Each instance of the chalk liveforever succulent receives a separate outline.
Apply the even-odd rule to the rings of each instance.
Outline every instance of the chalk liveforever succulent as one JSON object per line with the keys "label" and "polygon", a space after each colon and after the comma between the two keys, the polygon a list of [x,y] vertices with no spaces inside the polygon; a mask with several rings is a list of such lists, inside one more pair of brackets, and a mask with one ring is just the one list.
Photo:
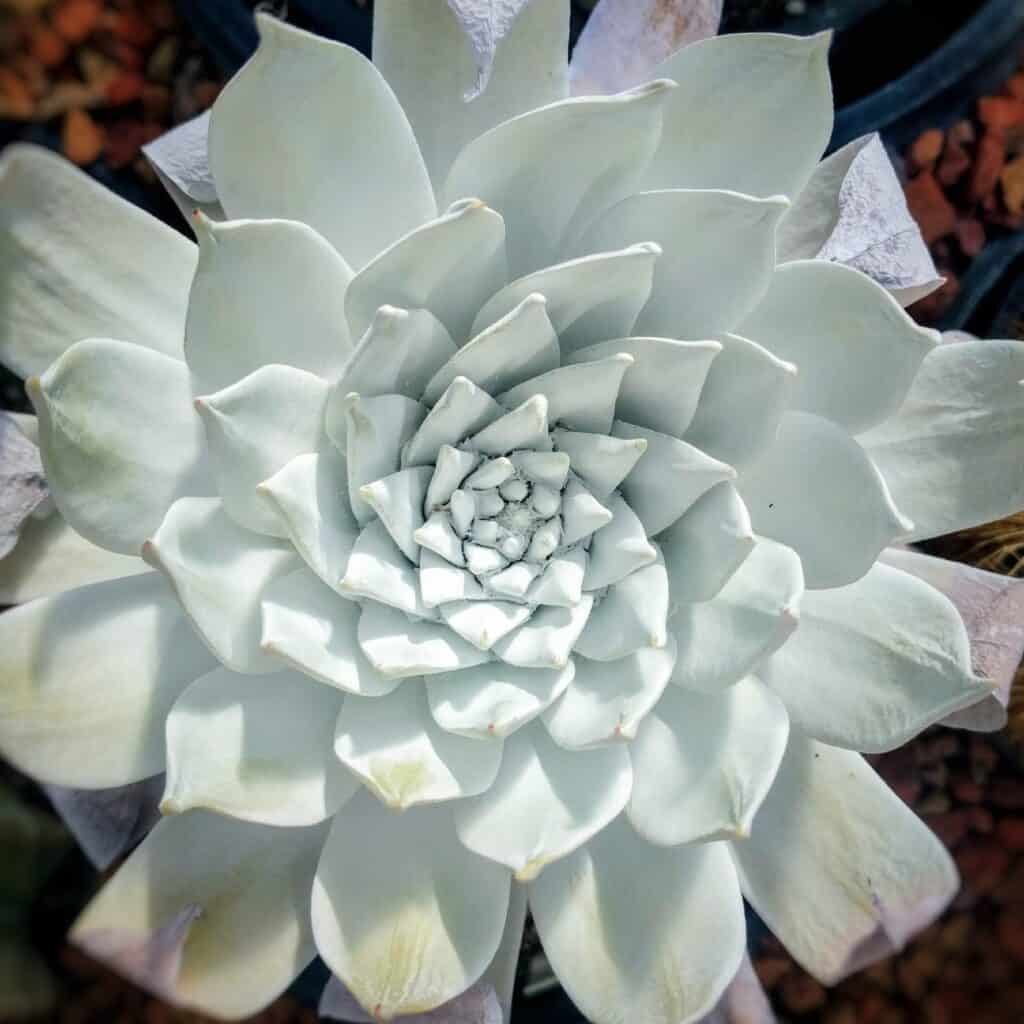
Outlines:
{"label": "chalk liveforever succulent", "polygon": [[374,60],[260,14],[260,48],[217,100],[207,134],[212,179],[192,222],[198,246],[113,197],[53,156],[21,146],[7,151],[0,179],[0,355],[28,378],[46,481],[60,515],[19,564],[19,596],[44,595],[0,616],[0,751],[20,769],[56,787],[107,792],[166,773],[160,820],[74,925],[76,941],[171,1000],[229,1018],[248,1015],[274,999],[318,952],[334,974],[324,1012],[489,1020],[506,1008],[527,899],[549,962],[585,1016],[600,1023],[684,1024],[710,1012],[744,964],[744,896],[803,966],[828,983],[890,951],[945,907],[958,883],[950,856],[857,753],[885,751],[952,714],[968,725],[999,725],[994,681],[975,671],[964,622],[911,555],[886,546],[995,518],[1024,505],[1024,344],[971,341],[941,345],[901,309],[935,278],[878,139],[864,140],[819,164],[833,124],[825,37],[739,36],[702,40],[642,69],[597,59],[625,23],[662,4],[602,4],[581,44],[570,96],[567,2],[485,4],[376,0]]}

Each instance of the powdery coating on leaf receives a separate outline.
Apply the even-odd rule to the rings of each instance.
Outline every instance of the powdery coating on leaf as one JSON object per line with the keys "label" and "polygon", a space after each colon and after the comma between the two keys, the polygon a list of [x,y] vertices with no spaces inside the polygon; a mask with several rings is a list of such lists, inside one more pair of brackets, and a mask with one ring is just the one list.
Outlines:
{"label": "powdery coating on leaf", "polygon": [[[502,1024],[502,1012],[494,988],[486,982],[478,982],[470,987],[460,996],[429,1012],[401,1017],[403,1024]],[[357,1024],[370,1024],[376,1019],[366,1013],[355,998],[336,977],[332,976],[322,994],[318,1011],[321,1017],[353,1022]]]}
{"label": "powdery coating on leaf", "polygon": [[882,556],[884,561],[921,579],[935,587],[952,601],[964,622],[971,642],[972,667],[975,673],[990,680],[996,687],[995,691],[977,703],[946,718],[942,724],[977,731],[995,731],[1005,726],[1011,686],[1024,652],[1024,581],[988,572],[962,564],[908,550],[888,549]]}
{"label": "powdery coating on leaf", "polygon": [[18,532],[24,520],[36,510],[48,495],[38,448],[24,436],[11,415],[0,413],[0,558],[6,556],[17,544]]}
{"label": "powdery coating on leaf", "polygon": [[646,80],[660,62],[685,46],[717,34],[723,5],[721,0],[601,0],[592,13],[574,49],[570,66],[571,91],[575,95],[608,94],[632,87]]}
{"label": "powdery coating on leaf", "polygon": [[781,225],[779,235],[779,262],[800,258],[814,258],[842,263],[858,269],[891,291],[906,306],[937,288],[942,283],[919,229],[908,210],[900,181],[878,134],[856,140],[823,161]]}
{"label": "powdery coating on leaf", "polygon": [[[478,75],[476,83],[466,94],[465,99],[470,102],[484,91],[488,83],[498,45],[508,32],[517,16],[530,0],[448,0],[449,6],[467,36],[477,61]],[[551,2],[551,0],[535,0],[535,2]]]}
{"label": "powdery coating on leaf", "polygon": [[217,193],[208,158],[208,135],[210,115],[208,111],[180,125],[143,147],[143,151],[149,161],[188,197],[198,203],[217,203]]}

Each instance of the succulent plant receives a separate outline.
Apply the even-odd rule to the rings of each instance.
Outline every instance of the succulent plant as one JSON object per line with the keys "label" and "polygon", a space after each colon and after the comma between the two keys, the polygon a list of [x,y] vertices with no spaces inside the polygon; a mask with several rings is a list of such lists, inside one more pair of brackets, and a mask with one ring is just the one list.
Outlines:
{"label": "succulent plant", "polygon": [[994,682],[973,672],[967,630],[950,600],[914,575],[878,561],[888,545],[993,518],[1024,504],[1019,454],[1024,346],[1010,342],[940,344],[900,308],[932,283],[878,140],[863,141],[818,165],[832,128],[825,37],[739,36],[701,41],[666,58],[643,83],[609,95],[568,95],[567,4],[535,3],[516,13],[474,100],[463,101],[475,61],[447,4],[378,2],[374,61],[260,14],[260,49],[216,101],[208,134],[215,195],[192,219],[197,246],[105,194],[50,155],[18,147],[3,158],[1,245],[22,255],[6,276],[0,356],[31,376],[43,466],[64,529],[110,553],[108,578],[25,604],[0,618],[0,750],[21,769],[55,786],[105,790],[167,773],[160,821],[75,924],[76,940],[173,1001],[236,1018],[265,1006],[319,951],[344,996],[380,1019],[506,998],[527,896],[547,955],[568,992],[591,1020],[683,1023],[709,1013],[743,963],[745,896],[803,965],[829,982],[889,951],[944,908],[958,884],[949,854],[862,760],[980,702],[991,711]]}

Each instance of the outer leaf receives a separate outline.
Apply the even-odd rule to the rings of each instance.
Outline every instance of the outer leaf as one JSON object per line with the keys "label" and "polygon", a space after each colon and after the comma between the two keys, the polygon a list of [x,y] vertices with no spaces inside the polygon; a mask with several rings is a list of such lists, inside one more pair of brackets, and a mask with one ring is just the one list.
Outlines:
{"label": "outer leaf", "polygon": [[875,753],[898,747],[930,725],[992,693],[993,683],[972,676],[968,635],[954,605],[930,585],[889,566],[875,565],[864,577],[851,585],[831,590],[813,590],[804,595],[800,628],[766,666],[763,678],[784,700],[794,725],[804,733],[835,746]]}
{"label": "outer leaf", "polygon": [[277,829],[258,826],[195,810],[160,822],[78,919],[71,934],[74,941],[91,954],[169,1002],[226,1018],[245,1018],[272,1002],[315,956],[308,910],[309,893],[318,855],[326,833],[324,827]]}
{"label": "outer leaf", "polygon": [[46,784],[43,789],[56,810],[92,864],[103,872],[138,844],[160,819],[159,803],[165,782],[164,776],[160,774],[123,786],[91,790]]}
{"label": "outer leaf", "polygon": [[30,379],[28,389],[39,417],[41,454],[49,485],[61,514],[78,533],[101,546],[123,554],[137,554],[146,538],[155,530],[172,503],[182,496],[209,493],[201,426],[190,404],[188,373],[184,363],[134,344],[91,338],[74,345],[39,378]]}
{"label": "outer leaf", "polygon": [[637,85],[653,76],[653,70],[661,62],[685,46],[717,34],[722,8],[722,0],[618,0],[600,0],[590,15],[573,51],[570,69],[571,88],[574,95],[613,93]]}
{"label": "outer leaf", "polygon": [[742,903],[734,871],[724,844],[704,844],[663,849],[644,842],[621,817],[575,854],[545,871],[530,887],[530,903],[544,949],[567,992],[587,1018],[597,1024],[619,1024],[635,1018],[653,1024],[690,1024],[712,1008],[739,966],[746,942]]}
{"label": "outer leaf", "polygon": [[47,498],[48,492],[37,445],[27,438],[8,414],[2,413],[0,417],[0,559],[6,557],[18,541],[18,536],[24,522]]}
{"label": "outer leaf", "polygon": [[1024,475],[1021,471],[1021,442],[1024,437],[1024,343],[1013,341],[972,341],[940,345],[927,356],[900,411],[860,439],[882,474],[899,508],[915,522],[910,539],[932,537],[1000,518],[1024,507]]}
{"label": "outer leaf", "polygon": [[[405,1024],[503,1024],[502,1009],[493,986],[484,982],[477,982],[460,995],[436,1008],[425,1012],[403,1016]],[[374,1018],[365,1012],[358,1001],[335,976],[331,976],[323,993],[318,1008],[318,1013],[320,1017],[364,1024],[373,1024]]]}
{"label": "outer leaf", "polygon": [[[144,154],[165,183],[169,182],[182,198],[191,201],[194,205],[218,205],[216,189],[209,166],[208,153],[208,137],[210,114],[209,110],[182,123],[143,147]],[[174,191],[170,195],[178,201]]]}
{"label": "outer leaf", "polygon": [[860,270],[894,294],[905,307],[935,290],[941,282],[919,228],[909,212],[900,181],[878,134],[869,135],[848,144],[821,162],[779,226],[779,261],[816,258],[839,262]]}
{"label": "outer leaf", "polygon": [[265,14],[257,14],[260,43],[256,53],[222,93],[214,105],[209,138],[211,164],[221,202],[230,217],[281,217],[302,221],[320,232],[356,270],[394,241],[437,214],[428,174],[404,112],[379,72],[355,50],[292,27]]}
{"label": "outer leaf", "polygon": [[827,63],[828,33],[810,37],[749,33],[709,39],[685,48],[659,65],[654,72],[679,84],[665,108],[665,128],[660,145],[639,186],[644,189],[688,188],[727,189],[755,196],[785,195],[793,198],[809,179],[831,136],[833,105]]}
{"label": "outer leaf", "polygon": [[18,769],[42,781],[81,788],[105,788],[128,784],[161,772],[164,767],[164,719],[174,701],[187,684],[213,667],[215,660],[195,634],[163,579],[154,573],[99,583],[24,605],[0,615],[0,735],[0,750]]}
{"label": "outer leaf", "polygon": [[937,345],[938,333],[917,326],[884,289],[858,270],[817,259],[785,264],[776,270],[765,297],[738,328],[740,334],[755,339],[779,358],[797,365],[798,373],[792,395],[792,408],[829,418],[855,434],[883,421],[900,407],[925,357]]}
{"label": "outer leaf", "polygon": [[891,548],[883,552],[882,561],[919,578],[934,587],[952,601],[962,619],[970,640],[972,668],[974,672],[990,681],[995,687],[994,692],[943,720],[946,725],[979,731],[996,731],[1005,725],[1012,684],[1024,652],[1024,581],[974,568],[968,565],[930,556],[911,550]]}
{"label": "outer leaf", "polygon": [[358,781],[332,756],[333,724],[342,705],[342,695],[294,671],[251,678],[220,668],[196,680],[178,699],[167,717],[168,766],[166,790],[160,807],[164,814],[177,814],[197,807],[264,825],[293,827],[317,824],[332,815],[359,790]]}
{"label": "outer leaf", "polygon": [[0,562],[0,604],[18,604],[44,597],[48,597],[87,584],[148,572],[150,568],[138,557],[117,554],[92,544],[73,531],[58,513],[41,518],[31,518],[23,525],[16,548]]}
{"label": "outer leaf", "polygon": [[98,184],[68,162],[39,147],[19,145],[7,148],[0,163],[0,263],[4,268],[4,287],[0,302],[0,360],[23,377],[41,373],[74,342],[87,337],[122,337],[179,359],[189,286],[196,264],[197,248],[179,234]]}
{"label": "outer leaf", "polygon": [[833,984],[856,971],[899,950],[912,935],[932,922],[955,895],[958,885],[956,869],[944,846],[857,754],[832,748],[794,734],[775,783],[755,822],[750,839],[732,846],[744,895],[801,966],[825,984]]}
{"label": "outer leaf", "polygon": [[449,808],[414,808],[397,815],[366,794],[354,800],[336,820],[324,849],[313,886],[312,912],[313,926],[320,955],[366,1009],[378,1018],[429,1011],[460,994],[481,976],[501,942],[509,899],[509,871],[459,846]]}
{"label": "outer leaf", "polygon": [[729,984],[712,1013],[702,1019],[701,1024],[778,1024],[767,995],[747,954],[733,979]]}
{"label": "outer leaf", "polygon": [[483,92],[487,86],[498,45],[510,30],[514,21],[528,4],[529,0],[511,0],[505,3],[496,4],[488,0],[448,0],[448,4],[469,41],[477,63],[478,75],[475,88],[466,93],[466,101],[473,100]]}

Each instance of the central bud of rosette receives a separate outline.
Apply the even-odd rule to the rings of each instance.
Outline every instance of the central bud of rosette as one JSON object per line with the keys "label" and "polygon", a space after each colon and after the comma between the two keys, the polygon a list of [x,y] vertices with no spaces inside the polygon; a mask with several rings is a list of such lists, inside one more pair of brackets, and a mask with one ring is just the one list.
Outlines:
{"label": "central bud of rosette", "polygon": [[[570,451],[576,447],[585,463],[610,445],[628,445],[634,462],[647,446],[641,438],[627,442],[549,425],[550,404],[545,393],[532,395],[473,435],[439,445],[432,465],[413,466],[362,486],[358,495],[374,512],[410,561],[418,567],[419,611],[423,617],[438,618],[478,651],[507,655],[512,662],[540,668],[536,653],[515,652],[510,636],[544,609],[560,609],[557,614],[577,640],[600,593],[612,580],[600,571],[589,573],[593,535],[613,522],[618,494],[613,490],[601,502],[573,469]],[[573,643],[562,643],[540,657],[545,668],[565,665]],[[424,427],[430,430],[430,415],[403,448],[403,462],[419,461],[418,444]],[[461,377],[452,383],[447,400],[476,387]],[[642,561],[654,561],[657,553],[645,540]],[[399,515],[401,502],[411,500],[415,507],[410,516]],[[434,411],[449,407],[442,399]]]}
{"label": "central bud of rosette", "polygon": [[[610,520],[612,515],[595,501],[585,522],[579,520],[583,509],[571,505],[568,530],[563,519],[563,496],[570,481],[570,456],[558,451],[517,450],[497,457],[483,456],[469,448],[445,449],[445,464],[433,477],[441,486],[427,496],[426,522],[413,536],[421,546],[453,566],[466,569],[478,585],[466,588],[476,598],[490,597],[526,604],[544,601],[574,605],[580,598],[587,542],[594,528]],[[434,578],[429,571],[421,576],[426,604],[442,603],[444,591],[432,592]],[[454,491],[447,495],[448,483],[465,472]]]}

